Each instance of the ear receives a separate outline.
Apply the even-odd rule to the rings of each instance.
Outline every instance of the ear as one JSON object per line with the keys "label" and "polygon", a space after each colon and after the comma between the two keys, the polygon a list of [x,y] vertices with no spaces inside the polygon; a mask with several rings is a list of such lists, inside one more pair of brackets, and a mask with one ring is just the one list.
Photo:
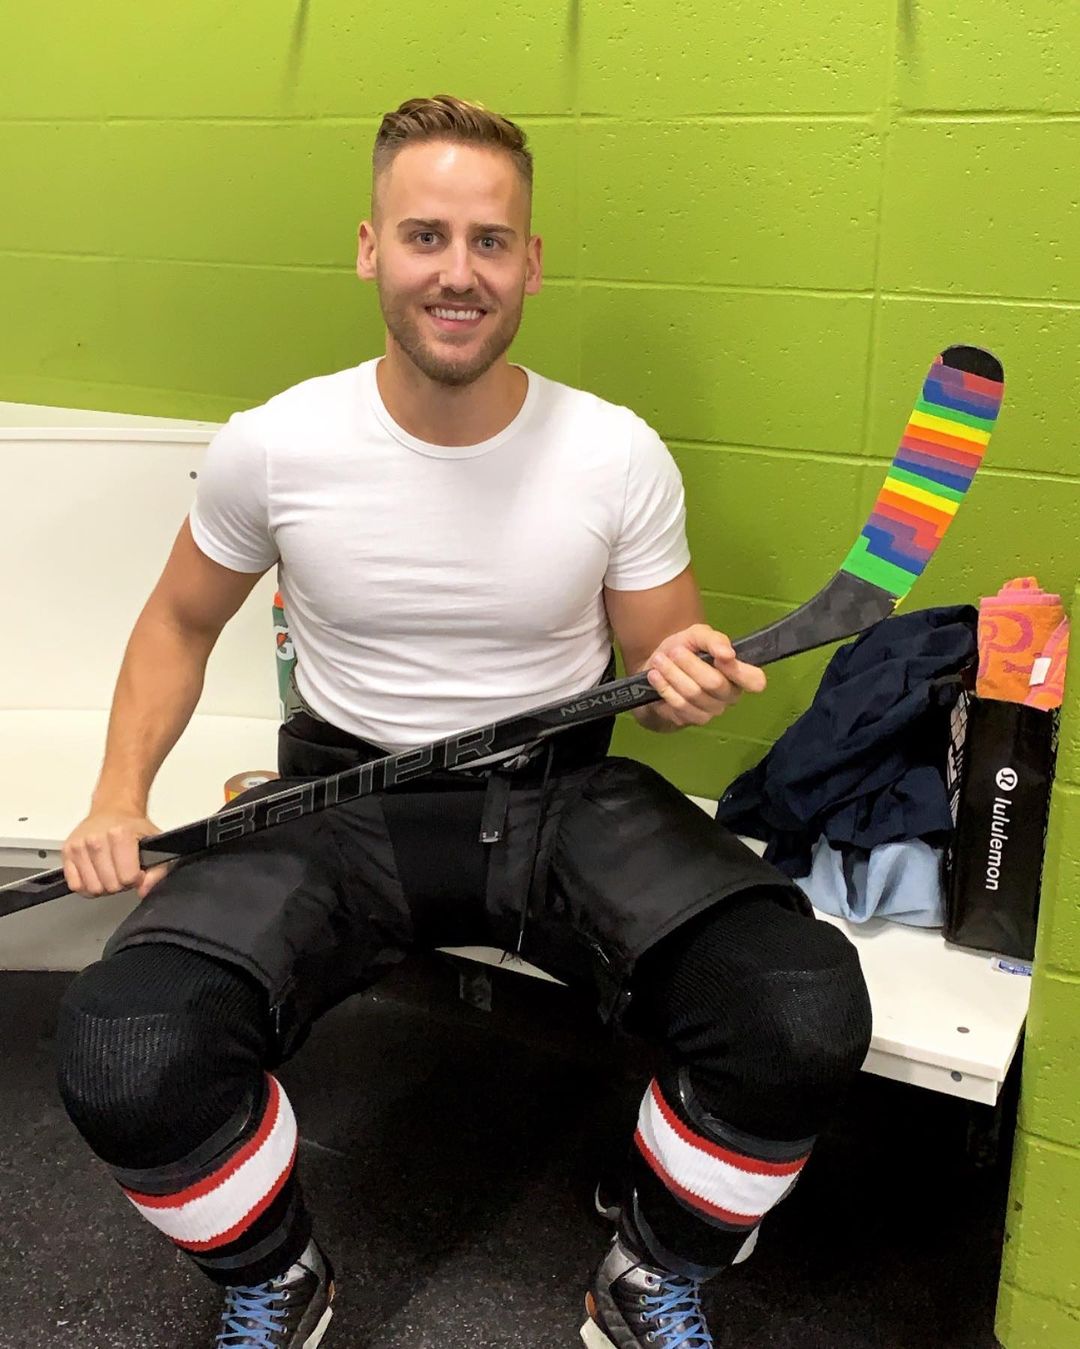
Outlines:
{"label": "ear", "polygon": [[360,223],[358,230],[358,242],[357,273],[360,278],[366,280],[374,280],[376,275],[377,241],[374,226],[370,221],[365,220]]}
{"label": "ear", "polygon": [[525,293],[529,295],[536,295],[541,290],[543,271],[543,241],[539,235],[534,235],[529,240],[527,246],[527,263],[525,287]]}

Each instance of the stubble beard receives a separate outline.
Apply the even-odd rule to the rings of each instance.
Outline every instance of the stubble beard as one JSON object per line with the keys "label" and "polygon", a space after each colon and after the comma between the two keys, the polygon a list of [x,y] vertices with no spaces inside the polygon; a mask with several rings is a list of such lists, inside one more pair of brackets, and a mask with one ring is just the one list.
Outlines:
{"label": "stubble beard", "polygon": [[[423,338],[411,301],[387,292],[382,283],[381,278],[377,278],[378,295],[385,324],[390,334],[412,363],[432,381],[450,387],[462,387],[476,381],[508,350],[520,326],[523,310],[524,286],[512,308],[504,309],[494,328],[477,353],[467,362],[443,355]],[[459,297],[453,303],[462,304]]]}

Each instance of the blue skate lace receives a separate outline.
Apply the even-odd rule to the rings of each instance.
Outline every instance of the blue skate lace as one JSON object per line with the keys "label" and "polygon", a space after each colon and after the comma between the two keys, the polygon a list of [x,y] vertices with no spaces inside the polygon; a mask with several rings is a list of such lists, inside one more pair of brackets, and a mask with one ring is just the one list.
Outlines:
{"label": "blue skate lace", "polygon": [[[705,1321],[700,1299],[700,1284],[688,1279],[671,1276],[660,1284],[660,1293],[642,1298],[649,1310],[643,1315],[642,1320],[654,1322],[658,1328],[655,1341],[662,1349],[714,1349],[714,1342]],[[669,1330],[668,1326],[681,1326],[676,1330]]]}
{"label": "blue skate lace", "polygon": [[283,1323],[277,1318],[285,1316],[285,1310],[274,1305],[280,1295],[280,1291],[271,1281],[257,1285],[226,1288],[226,1305],[223,1313],[222,1326],[216,1341],[216,1349],[279,1349],[275,1338],[283,1328]]}

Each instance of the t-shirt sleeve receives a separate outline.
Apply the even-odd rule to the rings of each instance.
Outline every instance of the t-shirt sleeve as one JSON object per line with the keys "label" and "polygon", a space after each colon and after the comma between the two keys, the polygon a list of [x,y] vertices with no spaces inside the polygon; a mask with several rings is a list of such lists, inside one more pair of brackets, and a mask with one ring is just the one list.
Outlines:
{"label": "t-shirt sleeve", "polygon": [[264,572],[278,560],[278,552],[269,524],[265,447],[245,428],[241,414],[235,414],[209,443],[198,479],[195,499],[189,518],[192,535],[200,550],[214,561],[238,573]]}
{"label": "t-shirt sleeve", "polygon": [[687,540],[684,491],[680,472],[670,452],[655,431],[641,419],[634,416],[621,526],[612,548],[604,583],[609,588],[619,590],[643,590],[666,583],[681,573],[690,564],[690,552]]}

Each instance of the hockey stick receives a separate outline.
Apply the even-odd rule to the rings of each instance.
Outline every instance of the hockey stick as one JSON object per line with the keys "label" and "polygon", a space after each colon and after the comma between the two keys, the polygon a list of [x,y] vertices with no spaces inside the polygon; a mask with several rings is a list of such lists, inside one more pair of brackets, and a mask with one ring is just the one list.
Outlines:
{"label": "hockey stick", "polygon": [[[949,347],[933,362],[872,512],[840,569],[813,598],[776,622],[734,643],[738,659],[761,666],[853,636],[890,615],[912,586],[938,546],[978,468],[995,423],[1003,392],[1003,372],[996,358],[977,347]],[[140,864],[145,867],[196,855],[225,843],[442,769],[452,769],[556,734],[563,729],[660,700],[644,672],[602,684],[583,693],[411,750],[372,761],[328,777],[277,792],[146,839],[139,844]],[[60,868],[0,887],[0,918],[70,892]]]}

